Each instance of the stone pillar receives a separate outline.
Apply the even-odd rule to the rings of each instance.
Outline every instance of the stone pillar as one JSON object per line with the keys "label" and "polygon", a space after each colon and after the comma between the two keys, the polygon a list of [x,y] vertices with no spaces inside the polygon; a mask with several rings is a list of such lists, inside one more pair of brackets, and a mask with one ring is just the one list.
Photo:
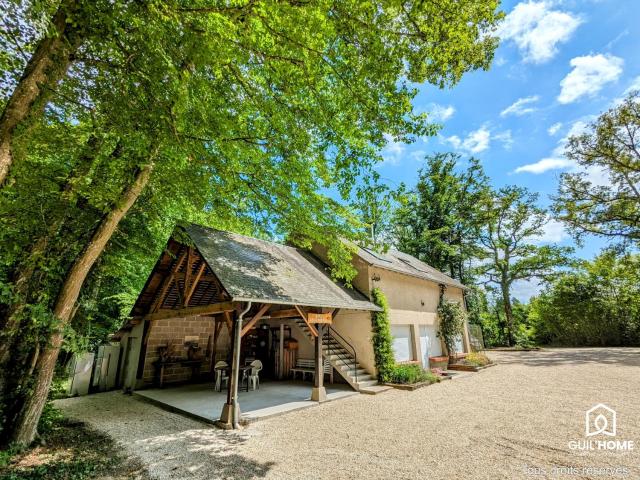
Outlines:
{"label": "stone pillar", "polygon": [[315,340],[315,372],[314,385],[311,396],[311,400],[321,402],[326,401],[326,391],[323,384],[324,376],[324,368],[322,351],[322,347],[324,328],[324,324],[315,324],[318,334]]}

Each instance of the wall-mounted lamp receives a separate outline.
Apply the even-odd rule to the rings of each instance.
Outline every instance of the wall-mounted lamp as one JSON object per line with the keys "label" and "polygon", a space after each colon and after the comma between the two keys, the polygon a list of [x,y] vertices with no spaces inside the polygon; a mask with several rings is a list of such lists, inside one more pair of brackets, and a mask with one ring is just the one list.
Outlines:
{"label": "wall-mounted lamp", "polygon": [[372,281],[376,282],[380,281],[380,276],[378,274],[374,274],[372,277]]}

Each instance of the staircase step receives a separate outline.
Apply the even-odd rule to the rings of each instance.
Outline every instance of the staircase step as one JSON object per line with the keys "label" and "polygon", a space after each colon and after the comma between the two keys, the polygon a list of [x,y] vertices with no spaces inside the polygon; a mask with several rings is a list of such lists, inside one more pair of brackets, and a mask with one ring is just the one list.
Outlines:
{"label": "staircase step", "polygon": [[357,363],[355,365],[352,359],[347,360],[339,357],[340,358],[329,358],[334,367],[341,370],[352,369],[352,370],[355,368],[358,369],[362,367]]}
{"label": "staircase step", "polygon": [[346,351],[342,350],[343,351],[331,349],[323,349],[323,355],[330,357],[336,357],[336,359],[339,357],[344,359],[353,360],[353,356],[349,355]]}
{"label": "staircase step", "polygon": [[373,385],[377,385],[377,380],[373,379],[375,380],[362,381],[362,383],[359,379],[358,384],[357,383],[359,389],[361,388],[375,386]]}
{"label": "staircase step", "polygon": [[389,390],[393,388],[392,387],[380,385],[372,385],[374,386],[362,387],[359,389],[360,393],[367,394],[375,395]]}

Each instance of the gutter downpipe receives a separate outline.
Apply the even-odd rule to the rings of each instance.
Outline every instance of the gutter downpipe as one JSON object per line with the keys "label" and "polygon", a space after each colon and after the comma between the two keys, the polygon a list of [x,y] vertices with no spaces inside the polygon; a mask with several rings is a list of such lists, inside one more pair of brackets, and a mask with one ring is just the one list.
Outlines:
{"label": "gutter downpipe", "polygon": [[246,308],[240,314],[236,321],[235,329],[232,365],[232,370],[233,374],[231,379],[232,385],[232,421],[233,429],[239,429],[238,389],[238,385],[240,361],[241,337],[242,325],[244,316],[251,308],[252,302],[248,301]]}

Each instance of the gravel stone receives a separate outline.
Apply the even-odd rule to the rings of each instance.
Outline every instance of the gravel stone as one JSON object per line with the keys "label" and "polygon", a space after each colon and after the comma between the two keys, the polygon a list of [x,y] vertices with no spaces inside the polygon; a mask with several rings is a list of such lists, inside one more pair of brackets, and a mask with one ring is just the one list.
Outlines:
{"label": "gravel stone", "polygon": [[[151,477],[159,479],[267,478],[272,479],[522,479],[561,478],[565,479],[640,478],[640,348],[549,349],[529,352],[488,352],[498,365],[479,372],[410,392],[393,390],[375,396],[359,395],[254,423],[240,431],[223,431],[167,411],[118,392],[112,392],[62,400],[56,402],[66,415],[86,422],[113,437],[131,454],[137,455],[148,467]],[[585,411],[599,403],[604,403],[617,411],[617,436],[605,439],[632,440],[637,445],[632,452],[570,450],[569,441],[585,441]],[[605,475],[601,472],[585,471],[586,467],[627,469],[627,475]],[[555,474],[553,467],[575,468],[575,473]]]}

